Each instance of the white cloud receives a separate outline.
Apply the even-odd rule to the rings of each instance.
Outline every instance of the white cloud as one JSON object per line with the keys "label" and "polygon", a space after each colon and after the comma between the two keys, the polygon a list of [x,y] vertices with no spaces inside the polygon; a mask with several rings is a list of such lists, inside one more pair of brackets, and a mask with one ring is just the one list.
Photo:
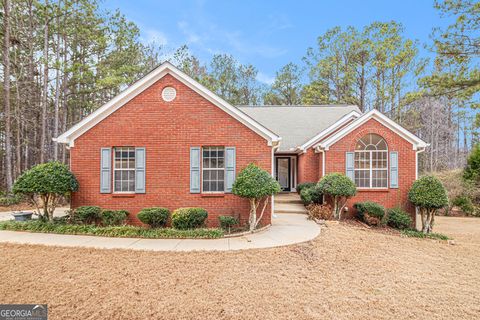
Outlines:
{"label": "white cloud", "polygon": [[158,30],[154,29],[145,29],[142,36],[141,37],[141,41],[146,44],[154,43],[158,45],[162,45],[163,46],[168,44],[168,39],[166,35],[162,32]]}
{"label": "white cloud", "polygon": [[260,82],[264,83],[268,85],[272,85],[274,83],[275,77],[264,74],[266,73],[258,72],[256,79]]}

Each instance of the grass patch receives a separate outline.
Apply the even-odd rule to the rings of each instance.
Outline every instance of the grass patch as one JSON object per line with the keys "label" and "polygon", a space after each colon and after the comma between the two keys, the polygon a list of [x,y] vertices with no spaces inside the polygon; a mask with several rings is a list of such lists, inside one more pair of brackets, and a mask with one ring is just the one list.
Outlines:
{"label": "grass patch", "polygon": [[153,239],[170,238],[193,238],[210,239],[223,237],[224,233],[221,229],[204,228],[185,230],[179,230],[171,228],[147,228],[135,226],[110,226],[104,227],[92,225],[81,225],[67,224],[56,222],[31,221],[23,222],[8,221],[0,223],[0,230],[21,231],[25,231],[41,233],[70,234],[77,235],[88,235],[114,237],[122,237],[145,238]]}
{"label": "grass patch", "polygon": [[426,238],[440,240],[449,240],[449,237],[445,235],[438,233],[432,233],[424,234],[423,232],[415,230],[405,229],[407,230],[401,230],[401,234],[407,236],[407,237]]}

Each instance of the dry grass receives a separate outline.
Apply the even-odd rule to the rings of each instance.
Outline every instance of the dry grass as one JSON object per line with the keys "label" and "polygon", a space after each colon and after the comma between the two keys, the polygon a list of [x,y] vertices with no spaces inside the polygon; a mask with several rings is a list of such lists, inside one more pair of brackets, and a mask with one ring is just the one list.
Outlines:
{"label": "dry grass", "polygon": [[12,245],[1,245],[0,268],[0,302],[5,303],[48,303],[51,319],[251,319],[478,319],[480,310],[480,219],[440,217],[437,221],[436,231],[452,236],[457,241],[455,246],[431,240],[405,238],[347,224],[331,226],[312,242],[288,247],[237,252],[193,253],[161,253],[117,250],[101,250]]}

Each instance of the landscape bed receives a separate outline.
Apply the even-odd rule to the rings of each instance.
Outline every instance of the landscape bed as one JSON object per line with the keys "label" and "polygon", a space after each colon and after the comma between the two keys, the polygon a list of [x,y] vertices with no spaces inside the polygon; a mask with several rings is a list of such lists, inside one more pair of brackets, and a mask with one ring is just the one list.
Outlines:
{"label": "landscape bed", "polygon": [[223,230],[214,228],[202,228],[186,230],[181,230],[170,228],[148,228],[136,226],[107,226],[85,225],[65,224],[53,222],[45,222],[32,220],[27,222],[20,222],[10,221],[0,223],[0,230],[19,231],[24,231],[40,233],[68,234],[77,235],[87,235],[111,237],[139,238],[160,239],[185,239],[189,238],[206,239],[211,239],[220,238],[224,236]]}

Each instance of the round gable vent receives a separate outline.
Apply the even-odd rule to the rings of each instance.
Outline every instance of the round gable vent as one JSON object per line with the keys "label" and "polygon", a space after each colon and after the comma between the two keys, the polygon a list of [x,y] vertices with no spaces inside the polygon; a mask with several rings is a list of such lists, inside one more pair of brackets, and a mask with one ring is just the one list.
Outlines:
{"label": "round gable vent", "polygon": [[167,102],[170,102],[174,100],[176,96],[176,92],[175,88],[171,87],[165,87],[162,91],[162,99]]}

